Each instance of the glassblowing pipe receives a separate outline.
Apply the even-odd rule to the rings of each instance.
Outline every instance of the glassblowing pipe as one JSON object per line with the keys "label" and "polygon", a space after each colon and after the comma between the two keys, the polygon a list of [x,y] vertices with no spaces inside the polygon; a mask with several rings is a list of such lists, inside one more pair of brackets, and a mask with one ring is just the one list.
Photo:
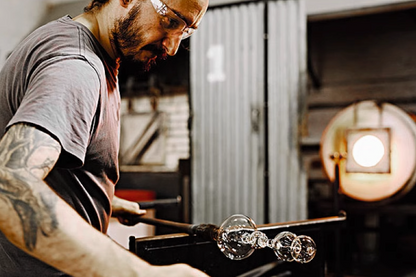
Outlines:
{"label": "glassblowing pipe", "polygon": [[205,239],[212,240],[217,240],[219,227],[215,225],[211,224],[192,224],[182,223],[154,218],[138,217],[136,222],[139,222],[156,226],[165,227],[170,227],[176,230],[192,235],[196,235]]}

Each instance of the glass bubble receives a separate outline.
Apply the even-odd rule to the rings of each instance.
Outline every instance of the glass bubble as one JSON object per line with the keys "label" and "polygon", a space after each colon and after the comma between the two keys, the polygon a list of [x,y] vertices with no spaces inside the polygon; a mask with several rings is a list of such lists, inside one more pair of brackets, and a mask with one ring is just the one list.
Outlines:
{"label": "glass bubble", "polygon": [[296,235],[293,233],[286,231],[280,233],[273,239],[272,244],[274,252],[278,258],[284,261],[290,262],[294,260],[293,256],[292,255],[292,242],[296,239]]}
{"label": "glass bubble", "polygon": [[311,261],[315,256],[317,250],[316,245],[312,238],[309,237],[309,236],[301,235],[299,236],[293,240],[291,247],[292,249],[292,253],[294,260],[300,263],[307,263]]}
{"label": "glass bubble", "polygon": [[231,216],[224,221],[220,227],[218,233],[217,244],[219,248],[223,253],[226,257],[232,260],[239,260],[244,259],[250,256],[255,250],[251,245],[246,243],[251,240],[250,235],[256,231],[256,226],[252,219],[244,215],[238,214]]}

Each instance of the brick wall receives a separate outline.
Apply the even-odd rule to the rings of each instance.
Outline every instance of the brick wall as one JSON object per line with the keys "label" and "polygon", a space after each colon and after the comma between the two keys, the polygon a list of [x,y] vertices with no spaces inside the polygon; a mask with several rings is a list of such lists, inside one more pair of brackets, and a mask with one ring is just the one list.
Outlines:
{"label": "brick wall", "polygon": [[[189,132],[188,128],[189,108],[188,95],[185,93],[177,93],[173,95],[161,96],[158,99],[157,111],[164,113],[163,135],[158,138],[158,140],[163,140],[163,143],[155,143],[158,155],[162,155],[162,162],[158,165],[170,170],[176,170],[177,168],[179,159],[188,159],[190,154],[189,143]],[[123,98],[121,111],[123,117],[135,114],[138,115],[135,124],[138,128],[142,127],[148,120],[150,114],[154,113],[151,103],[150,97],[144,97],[127,98]],[[135,140],[124,136],[130,136],[134,131],[122,129],[122,136],[121,143],[126,140],[134,141]],[[155,165],[154,158],[149,157],[145,158],[140,166],[150,166]],[[154,162],[147,162],[152,159]],[[125,146],[121,145],[121,150]]]}

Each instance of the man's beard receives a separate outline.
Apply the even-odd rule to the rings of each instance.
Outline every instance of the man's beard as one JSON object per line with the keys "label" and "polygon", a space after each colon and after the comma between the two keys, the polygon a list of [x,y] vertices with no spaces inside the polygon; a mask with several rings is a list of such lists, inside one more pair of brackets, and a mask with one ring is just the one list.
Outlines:
{"label": "man's beard", "polygon": [[[140,49],[138,49],[138,45],[140,45],[143,40],[143,29],[141,26],[134,28],[135,24],[135,20],[139,19],[141,10],[140,3],[137,3],[130,11],[126,18],[120,19],[117,21],[115,26],[112,31],[112,36],[111,41],[119,58],[122,63],[127,63],[131,66],[140,67],[140,69],[148,71],[156,62],[156,58],[166,59],[167,55],[163,48],[154,44],[150,44],[146,45]],[[136,56],[139,50],[144,50],[151,51],[155,56],[145,61],[139,60]]]}

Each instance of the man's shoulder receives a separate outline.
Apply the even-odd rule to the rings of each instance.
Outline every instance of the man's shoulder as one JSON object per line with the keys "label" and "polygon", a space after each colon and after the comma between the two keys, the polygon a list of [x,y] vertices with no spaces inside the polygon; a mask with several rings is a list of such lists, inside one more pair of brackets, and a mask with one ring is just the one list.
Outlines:
{"label": "man's shoulder", "polygon": [[74,21],[69,16],[65,16],[48,23],[38,28],[25,38],[14,51],[10,58],[15,60],[15,64],[22,60],[29,70],[39,69],[39,67],[70,59],[75,59],[87,61],[91,65],[97,70],[103,71],[103,60],[104,60],[100,46],[96,40],[86,27],[79,23]]}
{"label": "man's shoulder", "polygon": [[38,28],[28,36],[26,40],[31,49],[41,48],[43,53],[53,53],[62,54],[62,53],[78,55],[84,55],[83,52],[88,51],[88,48],[93,47],[94,39],[87,29],[78,23],[73,21],[69,16],[65,16],[48,23]]}
{"label": "man's shoulder", "polygon": [[39,30],[39,35],[45,39],[45,53],[49,53],[53,56],[66,56],[70,55],[81,57],[86,60],[95,67],[101,71],[104,71],[104,64],[110,65],[110,68],[115,66],[112,60],[95,37],[86,26],[74,20],[69,16],[64,16],[43,26]]}

